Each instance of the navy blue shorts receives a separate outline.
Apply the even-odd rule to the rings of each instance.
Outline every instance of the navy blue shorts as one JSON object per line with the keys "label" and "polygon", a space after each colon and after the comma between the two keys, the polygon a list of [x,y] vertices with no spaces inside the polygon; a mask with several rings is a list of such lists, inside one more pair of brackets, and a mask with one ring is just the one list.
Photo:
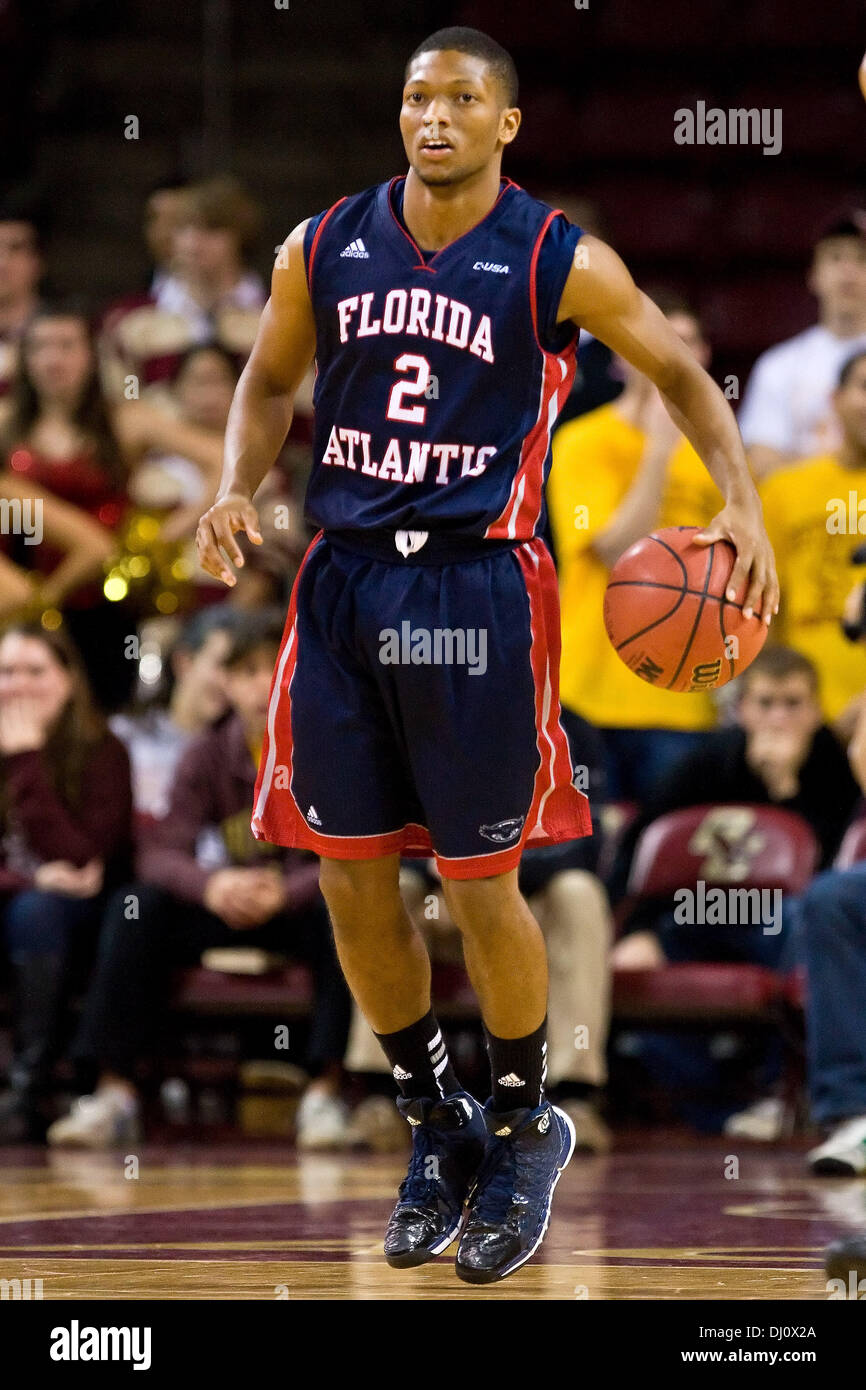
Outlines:
{"label": "navy blue shorts", "polygon": [[434,855],[441,876],[460,879],[495,875],[517,867],[524,845],[547,845],[592,833],[587,796],[572,784],[572,757],[561,725],[558,689],[560,634],[556,576],[550,556],[542,540],[495,546],[479,542],[462,559],[442,559],[433,545],[405,557],[390,549],[386,558],[348,547],[343,539],[320,533],[309,547],[295,583],[271,690],[266,733],[257,780],[252,828],[258,838],[339,859]]}

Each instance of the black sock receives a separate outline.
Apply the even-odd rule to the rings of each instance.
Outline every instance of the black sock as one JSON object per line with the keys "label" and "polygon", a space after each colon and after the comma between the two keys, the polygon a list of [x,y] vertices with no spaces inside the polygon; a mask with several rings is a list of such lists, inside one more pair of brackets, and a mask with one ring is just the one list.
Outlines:
{"label": "black sock", "polygon": [[546,1035],[547,1021],[546,1017],[538,1029],[530,1035],[514,1039],[499,1039],[484,1028],[491,1067],[492,1085],[492,1109],[501,1113],[525,1107],[535,1108],[542,1102],[547,1071],[546,1061],[547,1051]]}
{"label": "black sock", "polygon": [[459,1092],[461,1087],[451,1067],[446,1047],[432,1010],[414,1024],[390,1034],[376,1034],[392,1068],[392,1073],[406,1099],[426,1097],[437,1099]]}

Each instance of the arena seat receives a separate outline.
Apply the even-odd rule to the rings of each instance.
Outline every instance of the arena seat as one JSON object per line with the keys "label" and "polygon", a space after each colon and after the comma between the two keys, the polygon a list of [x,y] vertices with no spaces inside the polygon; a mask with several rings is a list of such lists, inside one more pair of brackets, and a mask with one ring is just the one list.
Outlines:
{"label": "arena seat", "polygon": [[[232,974],[197,966],[176,971],[171,998],[171,1007],[175,1013],[204,1017],[258,1016],[279,1018],[302,1017],[308,1014],[312,1000],[312,981],[310,973],[305,966],[287,962],[284,966],[259,975]],[[460,966],[434,962],[432,969],[432,987],[437,1013],[444,1019],[465,1019],[479,1016],[477,1002],[466,973]]]}
{"label": "arena seat", "polygon": [[866,861],[866,811],[857,817],[847,829],[834,861],[834,868],[841,869],[847,869],[856,864]]}
{"label": "arena seat", "polygon": [[754,355],[766,348],[768,336],[775,343],[802,331],[814,322],[814,303],[799,272],[757,274],[727,282],[720,282],[702,300],[700,307],[707,336],[717,353],[741,353]]}
{"label": "arena seat", "polygon": [[802,266],[820,232],[832,219],[831,210],[837,208],[840,216],[859,203],[857,192],[851,185],[827,178],[819,179],[812,175],[778,175],[770,182],[765,175],[757,174],[730,191],[720,217],[727,253],[738,259],[745,257],[761,257],[778,264],[784,259]]}
{"label": "arena seat", "polygon": [[[739,889],[779,889],[787,895],[801,892],[814,872],[820,854],[817,840],[808,824],[795,814],[764,805],[703,805],[681,809],[658,818],[644,830],[636,846],[626,896],[627,911],[648,900],[669,900],[677,890],[695,890],[701,880],[708,888]],[[756,1022],[769,1020],[773,1007],[785,999],[785,981],[780,974],[763,966],[744,963],[689,962],[636,971],[615,970],[613,981],[613,1014],[618,1021],[675,1023],[698,1020],[709,1022],[737,1019]]]}

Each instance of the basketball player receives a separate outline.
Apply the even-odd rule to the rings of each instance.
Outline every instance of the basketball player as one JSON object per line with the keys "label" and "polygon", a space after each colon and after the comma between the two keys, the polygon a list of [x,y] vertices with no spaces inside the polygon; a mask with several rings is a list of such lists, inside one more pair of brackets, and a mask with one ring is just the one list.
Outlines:
{"label": "basketball player", "polygon": [[[394,1267],[420,1264],[443,1251],[460,1232],[456,1271],[468,1283],[500,1280],[528,1260],[546,1234],[554,1186],[574,1148],[571,1122],[544,1099],[547,963],[542,934],[516,887],[521,850],[590,833],[588,801],[575,786],[558,701],[559,624],[555,570],[538,533],[553,424],[572,384],[579,324],[642,370],[662,391],[673,419],[697,449],[727,501],[703,538],[728,538],[739,552],[731,584],[749,579],[745,605],[769,622],[778,600],[773,558],[734,419],[723,396],[610,249],[500,175],[503,150],[518,134],[517,79],[512,59],[495,41],[475,30],[451,27],[425,40],[408,62],[400,121],[409,173],[341,201],[293,230],[278,257],[268,304],[230,412],[223,483],[197,530],[203,568],[231,586],[242,559],[235,532],[262,543],[253,497],[289,431],[294,393],[316,356],[314,466],[306,498],[306,514],[319,528],[296,581],[273,685],[252,823],[258,837],[319,852],[322,885],[346,979],[389,1059],[413,1138],[413,1155],[385,1236],[385,1256]],[[430,962],[397,892],[400,855],[432,855],[463,939],[467,968],[479,999],[492,1072],[491,1098],[484,1106],[460,1088],[430,1004]]]}

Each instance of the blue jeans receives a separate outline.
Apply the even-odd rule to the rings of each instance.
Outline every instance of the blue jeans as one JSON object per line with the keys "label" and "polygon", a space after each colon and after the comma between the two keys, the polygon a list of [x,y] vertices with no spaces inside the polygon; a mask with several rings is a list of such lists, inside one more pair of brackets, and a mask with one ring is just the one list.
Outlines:
{"label": "blue jeans", "polygon": [[821,1124],[866,1114],[866,862],[845,870],[830,870],[815,877],[800,900],[805,954],[808,974],[807,1033],[809,1084],[813,1116]]}
{"label": "blue jeans", "polygon": [[608,783],[607,794],[611,800],[633,800],[643,806],[656,794],[669,770],[683,757],[704,745],[710,735],[708,731],[690,731],[659,729],[606,728],[599,729],[604,745]]}
{"label": "blue jeans", "polygon": [[2,911],[3,934],[8,955],[12,959],[28,955],[56,955],[65,957],[74,951],[76,934],[87,925],[98,925],[103,907],[103,896],[79,898],[37,889],[25,889],[11,897]]}

